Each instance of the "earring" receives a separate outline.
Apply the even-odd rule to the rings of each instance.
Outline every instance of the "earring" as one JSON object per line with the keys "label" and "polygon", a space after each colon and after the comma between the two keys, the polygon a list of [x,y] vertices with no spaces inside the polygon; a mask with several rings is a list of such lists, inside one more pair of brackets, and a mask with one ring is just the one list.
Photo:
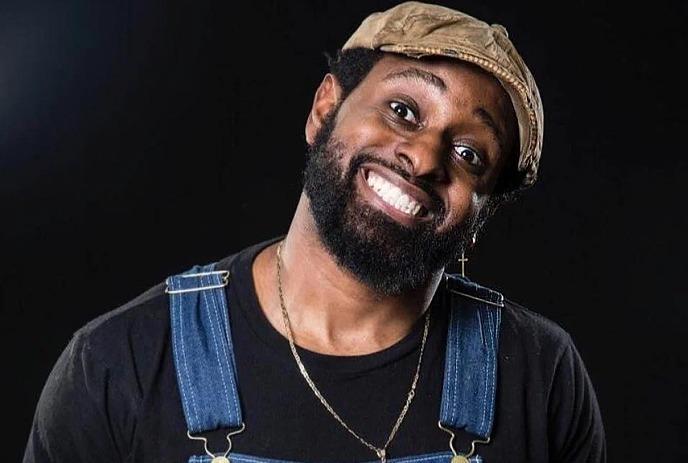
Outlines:
{"label": "earring", "polygon": [[[461,276],[465,278],[465,265],[467,261],[468,263],[468,258],[465,257],[465,250],[463,250],[461,256],[461,257],[458,261],[460,262],[461,266]],[[471,243],[471,248],[476,245],[477,239],[477,233],[472,234]]]}
{"label": "earring", "polygon": [[461,258],[460,256],[459,261],[461,265],[461,276],[464,277],[465,277],[465,264],[468,260],[465,256],[465,251],[462,251]]}

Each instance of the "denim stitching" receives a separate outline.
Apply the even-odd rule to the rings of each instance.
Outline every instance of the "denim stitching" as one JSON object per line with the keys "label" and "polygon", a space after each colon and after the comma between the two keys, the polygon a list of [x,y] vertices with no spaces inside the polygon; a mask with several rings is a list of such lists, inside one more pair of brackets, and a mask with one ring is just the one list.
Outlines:
{"label": "denim stitching", "polygon": [[463,352],[461,343],[460,332],[463,327],[462,320],[457,311],[455,322],[453,329],[453,338],[452,342],[453,350],[452,356],[453,360],[453,385],[452,389],[453,397],[452,407],[450,411],[452,422],[456,423],[457,418],[460,413],[460,402],[462,398],[460,383],[462,379],[461,361]]}
{"label": "denim stitching", "polygon": [[[483,395],[483,399],[481,404],[482,408],[482,417],[481,422],[479,427],[479,431],[482,435],[487,412],[487,403],[489,383],[488,371],[489,355],[489,348],[486,346],[481,347],[487,351],[486,362],[483,362],[483,373],[484,375],[482,379]],[[487,324],[488,336],[491,336],[490,323],[490,318],[491,320],[489,309],[486,311],[488,316]],[[478,306],[477,310],[480,311],[484,310],[482,306]]]}
{"label": "denim stitching", "polygon": [[445,365],[445,372],[444,376],[442,404],[441,419],[446,421],[450,421],[449,414],[449,404],[451,399],[452,389],[451,374],[452,376],[452,354],[453,350],[451,346],[452,340],[452,331],[454,311],[450,309],[450,315],[448,335]]}
{"label": "denim stitching", "polygon": [[[217,340],[215,323],[213,315],[216,309],[214,302],[210,302],[208,299],[208,290],[201,291],[205,303],[206,313],[211,325],[211,334],[215,351],[215,355],[219,368],[219,374],[225,394],[224,397],[228,407],[232,406],[229,401],[229,393],[227,387],[223,364],[220,358],[220,348]],[[214,283],[211,278],[208,278],[208,283],[204,282],[204,277],[200,277],[201,286],[210,286]]]}
{"label": "denim stitching", "polygon": [[[492,357],[493,378],[491,394],[491,399],[494,405],[496,399],[496,391],[497,383],[496,379],[497,371],[497,366],[498,358],[497,353],[498,347],[497,340],[501,317],[501,310],[497,309],[495,316],[495,323],[494,327],[495,333],[492,339],[493,345],[493,359]],[[493,406],[490,411],[490,422],[492,425],[494,417],[495,406]]]}
{"label": "denim stitching", "polygon": [[[179,310],[180,341],[182,348],[182,355],[184,363],[184,370],[186,375],[187,391],[189,397],[190,395],[192,408],[196,421],[196,425],[193,427],[197,427],[201,425],[196,398],[196,394],[191,379],[186,352],[185,337],[184,339],[183,331],[184,321],[182,312],[184,308],[183,301],[184,295],[180,293],[178,306]],[[187,297],[191,297],[189,294]]]}
{"label": "denim stitching", "polygon": [[447,361],[446,363],[447,367],[446,380],[448,384],[446,385],[447,393],[445,407],[445,416],[448,422],[451,422],[451,405],[454,391],[452,387],[453,383],[452,378],[454,373],[453,366],[453,332],[454,314],[453,310],[450,310],[450,323],[448,332]]}
{"label": "denim stitching", "polygon": [[[235,386],[234,392],[237,392],[238,385],[236,361],[233,352],[233,344],[231,334],[228,305],[226,299],[224,290],[220,289],[217,294],[221,301],[223,301],[220,306],[225,307],[221,315],[226,329],[225,335],[227,343],[229,362],[231,363],[233,374],[230,379]],[[239,401],[239,396],[235,393],[234,398],[237,404],[237,417],[240,417],[241,413],[241,405]]]}
{"label": "denim stitching", "polygon": [[478,319],[478,326],[480,334],[481,340],[481,345],[486,346],[485,335],[483,329],[483,324],[481,314],[481,310],[479,309],[475,311],[477,319]]}
{"label": "denim stitching", "polygon": [[439,454],[434,454],[429,456],[423,457],[424,456],[418,457],[411,456],[409,457],[404,457],[397,459],[391,459],[388,461],[394,461],[398,463],[405,463],[430,461],[442,458],[444,458],[446,454],[444,452]]}
{"label": "denim stitching", "polygon": [[[489,347],[486,345],[482,347],[486,350],[486,360],[483,364],[484,377],[482,379],[483,393],[482,412],[482,416],[478,431],[482,435],[484,432],[484,426],[486,418],[487,412],[487,400],[489,385],[489,379],[487,370],[488,364],[490,361],[490,354]],[[491,337],[492,336],[491,325],[491,316],[489,308],[486,312],[487,319],[487,323],[486,328],[488,331],[488,336]],[[482,307],[478,307],[478,313],[484,309]]]}
{"label": "denim stitching", "polygon": [[220,333],[224,338],[220,343],[223,355],[227,364],[230,387],[230,397],[235,413],[235,418],[238,422],[235,424],[239,425],[241,421],[241,409],[238,403],[236,378],[235,377],[236,368],[231,347],[228,320],[225,315],[228,311],[228,307],[224,299],[224,288],[218,288],[212,291],[211,296],[216,310],[214,312],[220,327]]}
{"label": "denim stitching", "polygon": [[398,459],[392,459],[392,461],[396,461],[400,463],[403,462],[417,462],[428,461],[440,458],[442,458],[446,455],[443,453],[441,454],[436,454],[431,456],[418,458],[416,457],[405,457]]}
{"label": "denim stitching", "polygon": [[[216,325],[213,322],[213,317],[217,323],[217,330],[219,337],[219,346],[217,354],[218,363],[220,364],[220,371],[222,378],[223,387],[225,391],[227,405],[234,408],[237,419],[239,415],[236,405],[233,384],[233,376],[232,367],[228,358],[224,341],[222,321],[219,317],[219,312],[222,306],[216,302],[216,291],[221,291],[222,288],[210,290],[210,297],[212,308],[212,314],[209,312],[214,333]],[[224,375],[223,363],[220,358],[220,352],[224,358],[226,363],[225,367],[227,372],[227,376]],[[212,281],[212,276],[208,277],[209,282],[208,286],[221,283]],[[227,377],[229,377],[229,390],[227,386]],[[214,278],[219,281],[219,276]],[[207,294],[204,295],[207,301]]]}
{"label": "denim stitching", "polygon": [[[483,363],[483,375],[480,386],[481,386],[483,394],[481,413],[481,417],[477,432],[482,435],[483,433],[487,410],[487,402],[489,383],[488,370],[488,366],[490,359],[489,345],[485,344],[482,348],[485,353],[485,357]],[[489,311],[485,311],[485,328],[487,331],[487,336],[491,336],[490,325],[491,318]],[[482,304],[477,310],[482,313],[483,309]]]}
{"label": "denim stitching", "polygon": [[[177,322],[179,338],[181,350],[181,356],[183,361],[182,368],[187,377],[188,382],[186,388],[184,384],[182,372],[178,372],[181,388],[184,403],[191,413],[193,410],[193,415],[189,412],[189,420],[192,423],[188,423],[191,427],[195,428],[192,417],[195,415],[197,423],[199,420],[196,408],[195,399],[189,375],[183,333],[182,308],[182,294],[172,294],[173,301],[176,301],[176,308],[178,313]],[[191,397],[191,402],[188,401],[186,394],[188,387],[188,392]]]}
{"label": "denim stitching", "polygon": [[[298,461],[292,460],[287,460],[264,458],[234,454],[230,453],[229,457],[230,461],[243,461],[249,463],[299,463]],[[391,459],[387,461],[393,461],[397,463],[417,463],[441,459],[447,456],[450,456],[449,452],[444,452],[427,455],[403,457],[396,459]],[[368,463],[375,463],[375,461],[371,462],[365,462]],[[198,458],[204,458],[203,456]]]}
{"label": "denim stitching", "polygon": [[488,382],[487,382],[490,399],[493,406],[486,410],[487,414],[487,420],[485,428],[483,432],[487,434],[492,423],[494,408],[494,396],[496,388],[496,350],[495,339],[497,331],[496,332],[497,323],[495,319],[497,315],[491,310],[488,310],[489,319],[490,323],[488,328],[490,331],[490,339],[491,347],[488,360],[491,368],[491,375]]}
{"label": "denim stitching", "polygon": [[[494,386],[495,362],[495,347],[494,343],[495,331],[495,326],[494,313],[490,309],[490,324],[489,328],[490,332],[490,342],[491,346],[489,356],[490,375],[488,383],[488,393],[489,399],[493,397]],[[492,412],[491,408],[488,410],[486,410],[486,423],[484,433],[487,434],[492,418]]]}
{"label": "denim stitching", "polygon": [[490,359],[491,363],[490,390],[490,399],[493,405],[488,411],[488,418],[485,432],[487,433],[491,432],[491,427],[493,423],[495,405],[494,404],[496,388],[497,360],[497,347],[496,340],[498,333],[497,329],[498,325],[498,320],[499,308],[495,311],[491,310],[491,317],[492,323],[490,328],[492,332],[491,338],[491,352]]}
{"label": "denim stitching", "polygon": [[[181,342],[177,341],[177,349],[173,349],[176,362],[182,367],[180,368],[176,368],[176,372],[179,384],[182,398],[182,402],[185,410],[189,412],[188,414],[191,415],[191,407],[186,395],[186,391],[184,386],[183,371],[183,366],[182,364],[183,358],[180,351],[181,349]],[[174,315],[172,318],[173,330],[173,334],[175,338],[179,339],[179,330],[173,328],[180,325],[179,317],[177,314],[178,302],[179,294],[171,294],[170,296],[172,300],[172,311]],[[170,281],[174,282],[176,278],[172,277]]]}
{"label": "denim stitching", "polygon": [[452,389],[452,405],[451,412],[452,414],[451,419],[452,423],[455,423],[457,413],[456,404],[458,397],[458,385],[460,380],[459,375],[459,360],[460,354],[459,333],[461,319],[457,316],[454,326],[452,326],[453,338],[452,346],[456,347],[453,351],[454,375],[454,386]]}

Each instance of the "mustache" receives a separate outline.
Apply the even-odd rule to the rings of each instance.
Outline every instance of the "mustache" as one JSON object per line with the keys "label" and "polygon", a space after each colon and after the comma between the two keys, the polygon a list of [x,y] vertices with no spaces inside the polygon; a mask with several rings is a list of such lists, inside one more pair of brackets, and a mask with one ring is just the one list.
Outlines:
{"label": "mustache", "polygon": [[431,199],[433,211],[440,217],[444,215],[445,210],[443,202],[432,186],[430,182],[422,178],[412,176],[407,170],[400,166],[367,152],[363,152],[353,156],[349,164],[348,172],[347,176],[348,180],[352,180],[355,174],[363,164],[376,164],[384,167],[394,172],[406,181],[423,190]]}

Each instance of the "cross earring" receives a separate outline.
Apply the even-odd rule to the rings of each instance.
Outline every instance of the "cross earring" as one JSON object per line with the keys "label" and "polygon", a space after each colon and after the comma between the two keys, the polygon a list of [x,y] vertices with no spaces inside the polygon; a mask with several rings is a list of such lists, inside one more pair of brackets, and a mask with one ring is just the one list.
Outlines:
{"label": "cross earring", "polygon": [[462,254],[460,259],[458,259],[461,265],[461,276],[464,277],[465,277],[465,264],[468,260],[465,256],[465,251],[462,251]]}
{"label": "cross earring", "polygon": [[[465,250],[463,250],[461,256],[461,258],[457,260],[459,261],[461,265],[461,276],[465,278],[465,265],[467,261],[468,263],[468,258],[465,257]],[[472,248],[475,244],[477,240],[477,233],[476,233],[472,236],[471,242],[471,246]]]}

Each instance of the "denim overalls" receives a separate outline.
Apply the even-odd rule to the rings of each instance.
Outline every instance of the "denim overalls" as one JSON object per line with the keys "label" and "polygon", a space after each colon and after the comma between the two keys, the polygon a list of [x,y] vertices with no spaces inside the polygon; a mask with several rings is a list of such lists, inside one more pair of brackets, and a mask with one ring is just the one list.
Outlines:
{"label": "denim overalls", "polygon": [[[244,426],[237,384],[237,374],[227,305],[224,287],[229,283],[229,271],[216,271],[214,263],[204,266],[196,266],[184,273],[168,278],[166,291],[170,296],[171,328],[175,369],[189,438],[203,441],[206,455],[190,455],[189,463],[275,463],[284,461],[231,452],[231,436],[243,430]],[[389,459],[389,463],[439,463],[484,462],[475,452],[475,444],[489,442],[494,416],[497,373],[497,359],[498,337],[503,297],[500,293],[478,285],[463,277],[445,273],[444,279],[451,296],[443,388],[438,426],[448,432],[448,451]],[[196,434],[222,428],[232,429],[227,436],[229,447],[225,453],[213,454],[208,449],[206,440]],[[452,429],[462,429],[477,437],[470,449],[454,449]]]}

